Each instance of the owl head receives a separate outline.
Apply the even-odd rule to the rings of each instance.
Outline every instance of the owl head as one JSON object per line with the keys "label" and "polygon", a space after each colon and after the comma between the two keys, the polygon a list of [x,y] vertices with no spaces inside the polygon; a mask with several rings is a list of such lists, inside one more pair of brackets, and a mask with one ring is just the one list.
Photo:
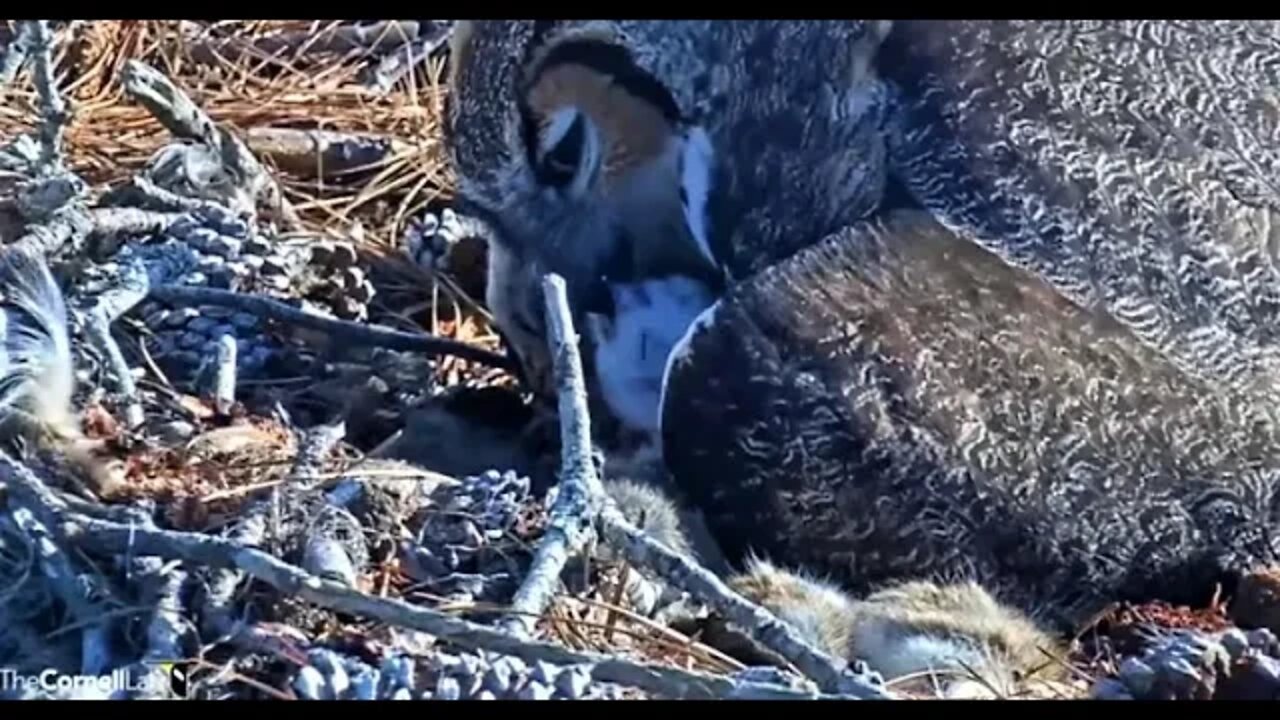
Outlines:
{"label": "owl head", "polygon": [[[873,110],[876,92],[870,60],[889,26],[881,22],[741,21],[581,21],[460,22],[452,41],[446,132],[458,179],[459,203],[491,225],[497,240],[517,254],[538,258],[547,269],[565,275],[571,293],[604,276],[617,283],[671,274],[746,273],[767,262],[771,243],[781,255],[815,240],[848,214],[865,214],[882,192],[882,141]],[[767,223],[751,222],[757,216],[773,218]]]}
{"label": "owl head", "polygon": [[[874,53],[887,31],[887,23],[810,21],[462,21],[452,37],[444,135],[455,165],[458,209],[486,222],[504,273],[554,272],[565,278],[572,313],[611,312],[613,287],[664,277],[690,277],[719,293],[729,282],[751,274],[871,212],[881,199],[885,171],[881,89],[872,70]],[[499,296],[511,288],[536,287],[539,283],[491,275],[488,304],[530,377],[547,374],[541,298]]]}

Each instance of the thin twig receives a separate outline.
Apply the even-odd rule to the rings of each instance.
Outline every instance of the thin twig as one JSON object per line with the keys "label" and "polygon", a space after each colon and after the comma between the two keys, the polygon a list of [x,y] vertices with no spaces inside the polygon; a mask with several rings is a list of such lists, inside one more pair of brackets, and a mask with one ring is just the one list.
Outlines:
{"label": "thin twig", "polygon": [[63,137],[70,119],[70,111],[57,86],[53,49],[54,39],[47,21],[23,21],[26,45],[32,62],[32,81],[37,91],[39,110],[36,147],[32,158],[32,143],[17,140],[6,148],[6,167],[27,165],[22,169],[31,179],[21,185],[15,197],[15,204],[21,216],[30,222],[44,222],[52,218],[64,207],[75,204],[88,188],[80,178],[66,168],[63,150]]}
{"label": "thin twig", "polygon": [[29,51],[32,58],[32,79],[40,98],[41,118],[39,130],[41,149],[40,163],[43,174],[54,174],[63,170],[62,140],[70,115],[66,104],[57,88],[53,64],[53,36],[47,21],[37,20],[24,23],[31,26]]}
{"label": "thin twig", "polygon": [[555,381],[558,392],[562,440],[560,478],[547,527],[535,553],[529,573],[517,592],[512,603],[513,616],[504,620],[501,626],[509,631],[527,635],[531,633],[536,619],[549,605],[558,587],[561,574],[571,556],[579,553],[592,536],[594,510],[591,500],[605,496],[591,456],[590,429],[582,364],[577,348],[578,337],[567,309],[566,287],[563,279],[555,274],[544,279],[543,285],[548,323],[548,341],[554,362]]}
{"label": "thin twig", "polygon": [[727,619],[747,632],[753,639],[787,660],[826,691],[868,699],[887,699],[892,697],[889,693],[852,673],[845,662],[819,651],[808,643],[791,627],[766,610],[737,594],[713,573],[690,558],[669,548],[648,536],[629,522],[611,501],[605,500],[599,516],[601,538],[635,566],[645,568],[708,604]]}
{"label": "thin twig", "polygon": [[383,58],[369,74],[364,83],[382,93],[389,92],[401,78],[415,70],[423,62],[447,44],[454,29],[454,22],[440,23],[422,36],[414,39],[401,48]]}
{"label": "thin twig", "polygon": [[126,426],[132,429],[140,427],[145,420],[145,416],[132,371],[110,331],[110,322],[104,304],[97,304],[86,314],[85,323],[86,338],[104,355],[109,374],[124,405]]}
{"label": "thin twig", "polygon": [[311,314],[268,297],[244,294],[212,288],[180,286],[160,286],[152,288],[151,293],[156,299],[176,305],[215,305],[234,308],[276,321],[326,333],[339,342],[374,345],[401,351],[418,352],[434,355],[452,355],[471,361],[511,371],[515,367],[510,358],[487,350],[456,341],[424,334],[399,331]]}
{"label": "thin twig", "polygon": [[224,205],[208,199],[186,197],[159,186],[143,175],[135,175],[130,180],[133,189],[149,201],[169,211],[191,213],[203,216],[221,224],[228,224],[236,217],[236,213]]}
{"label": "thin twig", "polygon": [[135,506],[111,504],[106,505],[91,501],[66,493],[56,493],[57,498],[69,511],[114,522],[127,524],[132,523],[146,523],[150,521],[150,515],[145,509]]}
{"label": "thin twig", "polygon": [[[739,671],[747,668],[743,663],[718,649],[688,636],[660,622],[613,602],[606,602],[586,597],[576,597],[574,601],[590,607],[606,610],[610,616],[609,628],[625,633],[628,631],[617,629],[616,618],[623,618],[645,628],[655,635],[650,638],[669,648],[681,651],[700,658],[704,662],[713,662],[728,671]],[[633,633],[637,637],[644,637],[637,633]]]}
{"label": "thin twig", "polygon": [[91,235],[110,237],[121,235],[148,235],[162,232],[179,219],[182,214],[147,211],[134,208],[103,208],[87,209],[77,204],[72,204],[56,214],[47,222],[28,227],[27,232],[15,242],[29,251],[46,256],[57,252],[67,245],[77,248]]}
{"label": "thin twig", "polygon": [[130,311],[146,298],[153,282],[167,282],[172,269],[166,263],[155,263],[149,268],[134,257],[121,263],[112,288],[100,294],[85,316],[84,323],[86,337],[104,357],[116,391],[124,405],[126,422],[129,428],[138,428],[146,420],[133,373],[111,332],[109,325]]}
{"label": "thin twig", "polygon": [[0,451],[0,479],[47,524],[56,528],[63,541],[101,553],[129,552],[137,556],[157,556],[246,573],[287,594],[296,596],[322,607],[383,622],[395,626],[418,630],[465,646],[518,657],[530,661],[543,660],[560,665],[590,665],[593,680],[637,687],[663,697],[698,699],[735,698],[773,699],[854,699],[849,696],[822,695],[777,685],[618,659],[598,654],[574,651],[552,643],[524,640],[502,631],[398,600],[373,596],[309,574],[262,551],[229,540],[192,533],[128,526],[69,513],[30,470],[7,454]]}
{"label": "thin twig", "polygon": [[320,425],[307,431],[299,444],[298,455],[291,471],[291,477],[298,486],[310,489],[325,478],[322,468],[327,457],[346,435],[346,426],[341,420],[332,424]]}
{"label": "thin twig", "polygon": [[0,62],[0,84],[7,84],[12,83],[28,60],[32,44],[31,36],[33,28],[33,23],[19,23],[16,35],[12,38]]}
{"label": "thin twig", "polygon": [[237,38],[222,40],[210,40],[192,44],[188,49],[192,60],[198,63],[212,63],[221,60],[235,62],[243,55],[279,57],[289,53],[348,53],[355,52],[379,54],[398,48],[419,36],[421,21],[384,21],[368,25],[341,25],[319,35],[309,32],[291,32],[254,38],[247,40]]}
{"label": "thin twig", "polygon": [[289,476],[289,482],[272,487],[270,501],[272,539],[279,540],[283,505],[285,492],[290,490],[293,495],[313,490],[321,479],[324,461],[331,451],[339,444],[346,434],[345,422],[339,421],[332,424],[323,424],[299,433],[297,454]]}
{"label": "thin twig", "polygon": [[237,365],[237,341],[233,334],[224,334],[219,337],[217,349],[214,401],[216,411],[224,416],[230,414],[235,403],[236,395]]}
{"label": "thin twig", "polygon": [[184,657],[182,650],[182,639],[190,628],[183,616],[183,605],[181,591],[187,578],[187,573],[157,557],[144,557],[136,561],[145,571],[144,583],[150,585],[149,596],[155,610],[147,629],[147,649],[141,661],[133,669],[135,675],[148,674],[151,682],[145,683],[144,688],[153,693],[167,687],[168,677],[161,663],[176,661]]}
{"label": "thin twig", "polygon": [[82,637],[82,653],[81,672],[88,675],[97,675],[111,665],[110,649],[111,623],[103,618],[100,603],[91,597],[102,590],[90,575],[77,572],[67,554],[59,547],[47,526],[32,510],[25,507],[15,507],[10,510],[11,519],[33,544],[41,570],[58,597],[76,620],[87,624]]}
{"label": "thin twig", "polygon": [[[226,568],[212,573],[204,604],[203,615],[206,623],[217,635],[228,638],[232,643],[253,645],[255,629],[251,626],[242,626],[236,622],[232,606],[233,596],[244,578],[243,574],[232,568]],[[309,488],[314,482],[324,459],[345,433],[345,427],[340,424],[320,427],[303,434],[287,483]],[[268,523],[278,528],[281,502],[281,486],[276,486],[266,501],[256,503],[240,516],[230,538],[241,546],[259,546],[267,540]]]}

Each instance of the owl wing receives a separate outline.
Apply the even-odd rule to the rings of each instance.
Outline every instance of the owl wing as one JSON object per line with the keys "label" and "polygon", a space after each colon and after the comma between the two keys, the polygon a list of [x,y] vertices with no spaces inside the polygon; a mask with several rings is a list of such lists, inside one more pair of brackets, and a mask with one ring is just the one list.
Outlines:
{"label": "owl wing", "polygon": [[892,175],[943,223],[1013,263],[1030,269],[1083,306],[1102,308],[1184,368],[1235,385],[1270,391],[1280,373],[1280,217],[1280,22],[1133,21],[910,21],[894,26],[878,59],[878,69],[890,87],[894,109],[889,153]]}
{"label": "owl wing", "polygon": [[673,352],[665,380],[662,408],[663,453],[677,484],[703,512],[731,560],[755,552],[785,563],[820,569],[864,591],[895,577],[968,576],[1010,592],[1022,607],[1050,607],[1069,620],[1119,596],[1152,593],[1173,599],[1210,589],[1222,557],[1274,557],[1279,550],[1268,531],[1279,515],[1277,418],[1242,395],[1215,391],[1177,368],[1107,315],[1073,305],[1036,274],[1015,267],[919,213],[904,213],[851,227],[740,284],[703,315]]}

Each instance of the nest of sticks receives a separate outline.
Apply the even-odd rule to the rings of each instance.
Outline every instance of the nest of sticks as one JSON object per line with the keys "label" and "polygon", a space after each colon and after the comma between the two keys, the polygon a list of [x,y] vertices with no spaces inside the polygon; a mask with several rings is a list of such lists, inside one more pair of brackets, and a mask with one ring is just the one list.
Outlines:
{"label": "nest of sticks", "polygon": [[[236,350],[214,342],[211,383],[176,380],[130,342],[146,335],[145,302],[226,307],[270,322],[263,332],[298,346],[325,345],[327,369],[393,365],[455,406],[457,388],[518,392],[519,383],[475,291],[484,259],[451,275],[427,271],[407,259],[400,241],[422,215],[448,206],[452,184],[440,133],[448,22],[171,21],[7,22],[0,31],[0,240],[36,252],[58,267],[93,266],[103,288],[83,294],[75,342],[91,370],[79,375],[77,414],[98,455],[116,464],[115,485],[85,489],[64,461],[18,447],[0,452],[0,665],[29,675],[50,667],[68,676],[110,677],[114,682],[86,688],[0,688],[6,694],[136,697],[933,698],[928,686],[898,688],[813,649],[791,627],[734,593],[713,573],[630,525],[604,493],[592,452],[582,367],[560,279],[543,281],[560,402],[548,445],[555,493],[544,493],[477,440],[473,467],[386,460],[388,434],[354,432],[368,420],[354,410],[371,374],[334,373],[237,382]],[[192,222],[211,224],[247,242],[261,234],[276,245],[299,242],[313,259],[343,244],[377,289],[361,322],[305,313],[282,292],[274,297],[185,285],[137,246]],[[731,622],[781,661],[764,673],[636,610],[626,597],[631,568]],[[158,161],[176,142],[205,150],[231,187],[190,195],[151,183]],[[1026,695],[1080,698],[1119,662],[1083,642],[1071,662],[1079,682]],[[1129,632],[1141,622],[1193,628],[1213,612],[1129,609],[1090,629],[1093,635]],[[456,432],[473,431],[484,418],[527,411],[508,398],[471,413]],[[592,562],[596,543],[610,547],[613,560]]]}

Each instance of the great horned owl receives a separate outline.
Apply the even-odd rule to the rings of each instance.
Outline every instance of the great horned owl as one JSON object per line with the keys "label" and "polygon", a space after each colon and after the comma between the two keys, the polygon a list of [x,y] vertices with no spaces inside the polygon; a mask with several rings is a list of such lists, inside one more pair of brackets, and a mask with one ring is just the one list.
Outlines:
{"label": "great horned owl", "polygon": [[[674,273],[729,277],[729,293],[702,316],[672,358],[662,395],[664,455],[673,475],[703,506],[718,537],[739,557],[751,548],[864,585],[920,574],[966,575],[1009,588],[1022,604],[1064,621],[1114,596],[1182,598],[1251,563],[1276,560],[1275,421],[1266,399],[1274,398],[1278,290],[1272,224],[1276,175],[1274,87],[1280,36],[1275,23],[1083,22],[650,22],[569,21],[477,24],[457,36],[449,126],[465,206],[493,225],[496,252],[519,258],[508,266],[560,272],[570,279],[575,309],[584,313],[609,283]],[[654,135],[596,117],[663,118],[668,144],[638,141]],[[508,302],[537,342],[541,303]],[[538,77],[595,77],[538,96]],[[667,170],[670,157],[709,163],[706,174]],[[583,158],[611,158],[613,171],[583,176]],[[672,147],[685,150],[645,154],[608,147]],[[676,178],[676,191],[652,188],[659,177]],[[625,210],[644,197],[645,220]],[[560,155],[559,142],[573,138],[579,149]],[[886,217],[903,206],[924,214]],[[563,106],[593,109],[566,117]]]}
{"label": "great horned owl", "polygon": [[[689,179],[707,199],[695,222],[721,269],[741,278],[889,204],[925,207],[947,227],[1043,277],[1079,304],[1103,307],[1143,340],[1205,379],[1275,395],[1280,367],[1280,224],[1275,218],[1280,172],[1278,104],[1280,24],[1274,21],[970,21],[543,21],[463,24],[454,47],[449,127],[465,203],[501,227],[498,251],[543,254],[544,268],[591,279],[631,241],[639,275],[658,256],[670,267],[698,265],[677,225],[674,194],[652,184],[672,175],[670,156],[710,158],[710,191]],[[591,191],[573,193],[572,172],[555,172],[561,149],[574,162],[585,157],[617,158]],[[670,149],[699,129],[698,150],[678,153]],[[596,137],[594,157],[573,149]],[[564,107],[584,108],[582,125]],[[645,235],[666,227],[669,237]]]}
{"label": "great horned owl", "polygon": [[1059,291],[1083,306],[1104,308],[1139,337],[1203,379],[1272,395],[1280,388],[1280,58],[1280,21],[1003,21],[897,21],[876,62],[892,104],[887,130],[890,174],[906,193],[947,227],[1049,281]]}

